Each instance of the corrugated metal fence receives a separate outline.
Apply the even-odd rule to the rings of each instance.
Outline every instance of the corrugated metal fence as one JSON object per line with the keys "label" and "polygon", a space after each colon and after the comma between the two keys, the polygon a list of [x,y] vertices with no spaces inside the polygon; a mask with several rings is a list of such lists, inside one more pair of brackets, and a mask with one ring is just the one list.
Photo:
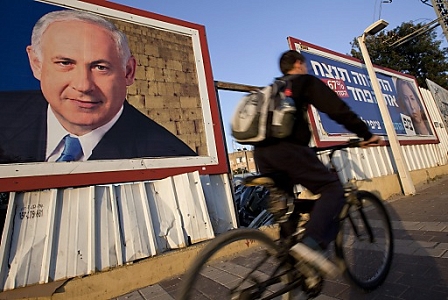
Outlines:
{"label": "corrugated metal fence", "polygon": [[80,188],[56,189],[22,193],[11,193],[3,237],[0,248],[1,266],[0,278],[1,290],[7,290],[38,283],[42,283],[89,274],[125,264],[134,261],[214,237],[214,232],[222,232],[236,227],[236,221],[229,184],[228,176],[201,176],[197,173],[189,173],[155,181],[93,186]]}

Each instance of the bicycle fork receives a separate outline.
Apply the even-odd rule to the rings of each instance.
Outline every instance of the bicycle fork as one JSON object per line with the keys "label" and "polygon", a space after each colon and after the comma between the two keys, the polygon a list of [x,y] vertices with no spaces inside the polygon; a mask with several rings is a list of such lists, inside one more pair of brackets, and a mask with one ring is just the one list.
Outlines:
{"label": "bicycle fork", "polygon": [[359,198],[358,200],[357,194],[358,188],[351,182],[349,182],[344,185],[345,196],[347,200],[347,204],[346,204],[341,212],[340,216],[340,220],[348,218],[354,233],[356,237],[362,240],[362,235],[359,230],[360,225],[355,224],[353,217],[350,213],[350,207],[356,207],[356,211],[358,212],[364,226],[364,229],[367,233],[370,243],[374,243],[375,239],[372,228],[367,217],[366,217],[365,213],[363,209],[363,204]]}

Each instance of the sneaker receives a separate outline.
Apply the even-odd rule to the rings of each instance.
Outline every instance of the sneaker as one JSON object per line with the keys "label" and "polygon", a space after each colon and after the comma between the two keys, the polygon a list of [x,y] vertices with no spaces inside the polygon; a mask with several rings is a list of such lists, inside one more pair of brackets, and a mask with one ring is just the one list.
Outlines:
{"label": "sneaker", "polygon": [[326,258],[323,254],[318,251],[314,250],[306,245],[302,243],[297,243],[289,251],[292,256],[298,261],[305,261],[313,267],[317,269],[322,275],[329,277],[335,277],[339,274],[339,270],[336,265]]}

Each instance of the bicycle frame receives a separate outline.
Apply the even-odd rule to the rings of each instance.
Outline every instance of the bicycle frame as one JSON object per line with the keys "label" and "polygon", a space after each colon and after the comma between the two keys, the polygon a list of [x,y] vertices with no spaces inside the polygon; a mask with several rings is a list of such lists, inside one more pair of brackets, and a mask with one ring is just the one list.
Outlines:
{"label": "bicycle frame", "polygon": [[[362,208],[362,204],[356,196],[358,189],[356,185],[351,181],[344,183],[343,185],[344,187],[346,203],[343,208],[340,214],[339,218],[340,222],[347,218],[348,218],[353,230],[358,238],[360,237],[358,230],[350,214],[348,214],[350,207],[356,206],[358,211],[360,214],[367,231],[371,243],[375,242],[373,231],[371,226]],[[360,139],[351,139],[348,143],[334,146],[322,147],[313,147],[314,151],[319,155],[322,155],[323,153],[328,151],[327,154],[330,166],[329,169],[333,172],[338,173],[337,168],[333,161],[333,157],[336,152],[348,148],[354,148],[359,147]]]}

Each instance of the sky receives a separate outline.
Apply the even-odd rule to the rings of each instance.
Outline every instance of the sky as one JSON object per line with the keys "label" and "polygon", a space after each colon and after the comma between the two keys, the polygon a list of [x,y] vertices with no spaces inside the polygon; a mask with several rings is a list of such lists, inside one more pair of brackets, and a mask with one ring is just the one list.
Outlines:
{"label": "sky", "polygon": [[[282,52],[288,50],[287,37],[290,36],[342,54],[349,54],[351,49],[350,43],[371,24],[381,18],[390,23],[385,30],[391,30],[408,21],[425,24],[437,18],[434,9],[418,0],[318,0],[228,0],[224,1],[208,0],[112,0],[118,3],[205,26],[214,81],[220,81],[259,86],[270,84],[273,78],[281,75],[278,66],[278,59]],[[232,152],[241,146],[233,143],[230,133],[230,121],[234,110],[243,93],[227,91],[219,91],[219,98],[228,152]],[[448,44],[439,25],[436,30],[438,40],[443,41],[442,46],[448,48]]]}

